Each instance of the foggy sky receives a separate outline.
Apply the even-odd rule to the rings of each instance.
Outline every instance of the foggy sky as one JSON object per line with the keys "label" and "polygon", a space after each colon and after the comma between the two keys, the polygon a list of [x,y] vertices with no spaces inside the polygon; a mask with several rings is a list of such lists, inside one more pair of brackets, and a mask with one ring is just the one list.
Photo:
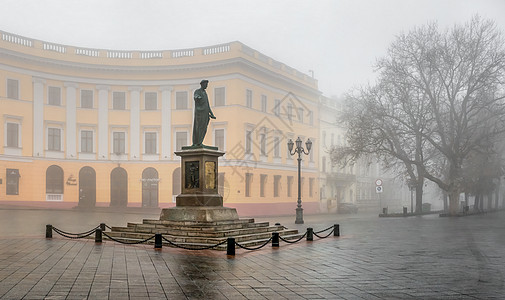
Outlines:
{"label": "foggy sky", "polygon": [[319,89],[327,96],[342,94],[350,88],[373,80],[373,64],[377,57],[384,55],[387,48],[397,34],[431,21],[437,21],[442,28],[467,21],[475,14],[494,20],[501,29],[505,32],[505,1],[501,0],[336,0],[301,1],[271,0],[240,1],[236,0],[210,1],[192,0],[43,0],[0,0],[0,30],[50,42],[83,47],[122,50],[168,50],[208,46],[237,40],[310,76],[312,71],[319,82]]}

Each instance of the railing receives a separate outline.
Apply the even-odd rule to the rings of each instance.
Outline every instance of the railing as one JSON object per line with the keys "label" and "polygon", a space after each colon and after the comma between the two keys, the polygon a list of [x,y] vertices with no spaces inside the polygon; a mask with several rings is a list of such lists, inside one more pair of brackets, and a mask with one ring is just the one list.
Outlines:
{"label": "railing", "polygon": [[163,58],[163,52],[161,51],[144,51],[140,52],[140,58],[143,59],[154,59]]}
{"label": "railing", "polygon": [[[316,80],[305,74],[283,64],[239,42],[234,42],[223,44],[200,48],[174,50],[170,51],[170,58],[192,57],[196,55],[210,55],[231,52],[235,44],[241,52],[266,64],[274,68],[293,76],[297,79],[307,82],[311,84],[315,84]],[[161,59],[165,58],[164,51],[132,51],[95,49],[76,47],[70,47],[70,49],[75,48],[75,55],[94,57],[102,57],[106,51],[106,57],[113,59],[131,59],[135,58],[146,59]],[[1,39],[6,42],[12,43],[28,47],[42,48],[44,50],[65,54],[69,51],[68,46],[64,45],[35,40],[6,32],[0,31]]]}
{"label": "railing", "polygon": [[96,49],[79,48],[75,48],[75,53],[76,55],[80,55],[94,57],[99,57],[100,53],[100,51]]}
{"label": "railing", "polygon": [[63,54],[67,52],[67,50],[66,46],[61,45],[57,44],[50,43],[44,42],[43,45],[43,49],[46,50],[52,51],[60,53],[64,53]]}
{"label": "railing", "polygon": [[229,52],[231,49],[230,44],[222,44],[224,45],[220,45],[204,48],[203,51],[203,55],[207,55],[221,53]]}
{"label": "railing", "polygon": [[131,59],[132,57],[132,52],[128,51],[114,51],[111,50],[107,51],[107,56],[108,58],[123,59]]}
{"label": "railing", "polygon": [[176,50],[172,51],[171,56],[173,58],[186,57],[190,57],[194,56],[194,49],[184,49],[182,50]]}
{"label": "railing", "polygon": [[2,32],[2,40],[12,43],[13,43],[29,47],[33,47],[33,40],[20,36],[4,32]]}

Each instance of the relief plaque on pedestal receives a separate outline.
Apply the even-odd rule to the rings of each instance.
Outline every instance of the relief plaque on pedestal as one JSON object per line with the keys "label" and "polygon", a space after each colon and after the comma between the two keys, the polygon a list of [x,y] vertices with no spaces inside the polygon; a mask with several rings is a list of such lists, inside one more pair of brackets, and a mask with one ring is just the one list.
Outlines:
{"label": "relief plaque on pedestal", "polygon": [[160,220],[183,221],[192,221],[203,222],[233,220],[237,220],[238,216],[236,209],[223,207],[223,200],[222,196],[218,194],[218,158],[225,154],[213,147],[212,149],[202,147],[198,148],[185,147],[182,151],[175,152],[175,154],[181,157],[181,194],[176,197],[176,207],[162,210]]}

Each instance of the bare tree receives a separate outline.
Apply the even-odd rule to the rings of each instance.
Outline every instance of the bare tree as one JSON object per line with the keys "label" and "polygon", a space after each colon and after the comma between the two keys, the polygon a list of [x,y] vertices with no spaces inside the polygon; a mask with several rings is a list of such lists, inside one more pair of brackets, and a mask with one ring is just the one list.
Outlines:
{"label": "bare tree", "polygon": [[[449,195],[449,213],[457,213],[460,193],[464,190],[463,163],[475,152],[492,155],[491,146],[505,130],[505,108],[504,93],[505,55],[503,37],[492,22],[475,17],[468,23],[440,32],[436,23],[417,28],[408,33],[399,35],[390,47],[386,56],[377,61],[379,74],[376,86],[363,88],[350,98],[353,102],[344,119],[345,124],[349,128],[348,135],[349,148],[333,150],[333,159],[341,161],[355,158],[366,153],[373,153],[384,161],[401,162],[409,175],[417,183],[418,191],[417,197],[421,197],[424,177],[434,182]],[[416,201],[416,208],[422,202]]]}

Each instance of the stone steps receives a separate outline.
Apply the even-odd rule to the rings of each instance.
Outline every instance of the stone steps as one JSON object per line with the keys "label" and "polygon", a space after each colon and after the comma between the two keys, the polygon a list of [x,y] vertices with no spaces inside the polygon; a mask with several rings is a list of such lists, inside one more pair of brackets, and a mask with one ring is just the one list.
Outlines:
{"label": "stone steps", "polygon": [[[188,242],[174,241],[169,237],[163,236],[179,246],[197,249],[206,247],[218,244],[226,240],[217,241],[210,243],[204,243],[195,241],[193,242]],[[269,240],[271,236],[268,237],[249,240],[237,240],[237,236],[235,241],[244,247],[250,248],[256,246],[261,245],[265,243]],[[124,237],[114,236],[109,231],[107,234],[111,235],[117,240],[131,243],[141,241],[152,236],[153,235],[145,235],[145,237],[141,238]],[[283,238],[289,240],[293,240],[301,237],[303,234],[296,233],[292,234],[286,233],[283,234],[279,233]],[[227,249],[227,244],[225,243],[211,249],[223,251]],[[164,246],[175,247],[166,241],[162,239],[162,243]],[[154,244],[154,239],[153,239],[149,241],[148,240],[147,244]],[[108,240],[108,238],[104,236],[104,240]],[[236,246],[237,250],[240,247]]]}
{"label": "stone steps", "polygon": [[[144,219],[142,223],[127,223],[127,227],[112,227],[111,232],[105,232],[112,238],[127,242],[132,242],[141,241],[151,237],[157,233],[162,234],[164,238],[174,243],[185,247],[200,248],[216,245],[227,240],[228,237],[234,237],[236,242],[246,247],[251,247],[262,244],[271,238],[273,232],[278,232],[280,236],[287,239],[301,237],[297,230],[290,230],[280,225],[270,226],[269,222],[263,222],[255,223],[253,219],[243,219],[226,221],[206,222],[197,222],[156,220]],[[213,249],[226,250],[226,243]],[[149,243],[155,243],[153,238]],[[163,241],[164,244],[171,245],[167,242]],[[105,235],[103,239],[108,239]]]}

